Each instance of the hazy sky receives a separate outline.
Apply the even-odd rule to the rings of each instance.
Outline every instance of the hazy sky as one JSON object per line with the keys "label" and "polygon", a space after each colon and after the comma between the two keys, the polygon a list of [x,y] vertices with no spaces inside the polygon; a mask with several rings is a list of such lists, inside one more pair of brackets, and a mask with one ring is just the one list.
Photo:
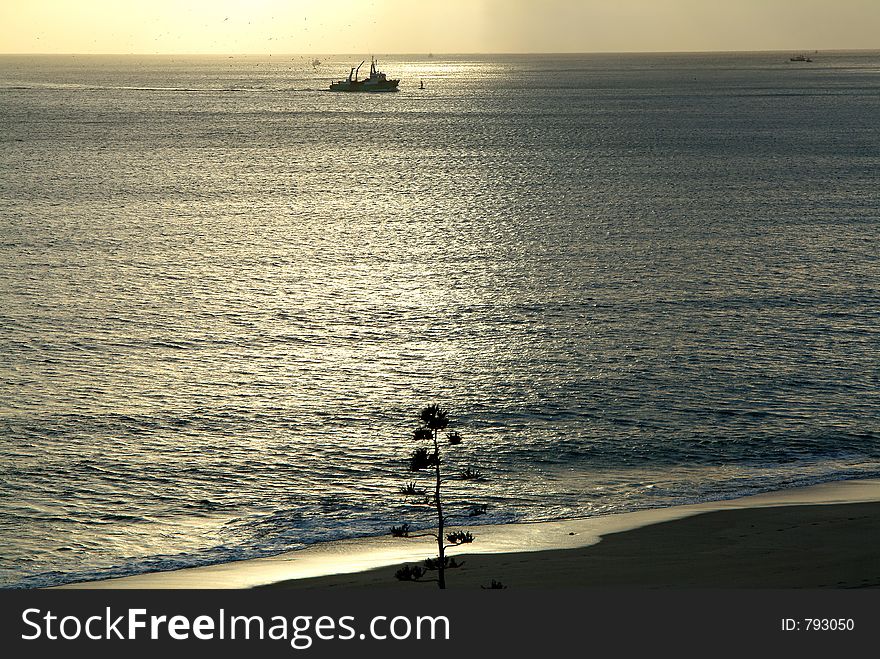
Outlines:
{"label": "hazy sky", "polygon": [[44,0],[0,0],[0,53],[378,53],[677,51],[723,50],[880,49],[880,0]]}

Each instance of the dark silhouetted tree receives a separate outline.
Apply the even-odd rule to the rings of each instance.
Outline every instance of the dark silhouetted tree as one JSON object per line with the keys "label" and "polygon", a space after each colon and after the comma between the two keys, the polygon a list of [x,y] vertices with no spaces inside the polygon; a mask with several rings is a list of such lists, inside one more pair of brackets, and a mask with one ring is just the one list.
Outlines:
{"label": "dark silhouetted tree", "polygon": [[[433,537],[437,540],[438,558],[429,558],[420,566],[405,566],[397,571],[396,576],[401,581],[426,581],[429,574],[436,572],[436,581],[440,589],[446,588],[446,570],[460,567],[461,563],[446,555],[446,549],[471,543],[475,539],[470,532],[462,531],[444,533],[449,518],[445,515],[442,493],[444,459],[440,441],[440,433],[448,428],[449,422],[447,412],[435,403],[422,409],[418,417],[420,422],[413,435],[414,441],[428,444],[415,448],[409,459],[409,470],[415,474],[426,473],[433,476],[432,495],[428,496],[426,489],[419,488],[416,482],[410,482],[399,491],[405,495],[423,497],[421,501],[435,512],[437,532],[412,533],[410,525],[406,523],[391,528],[391,534],[395,537],[409,538]],[[482,474],[469,466],[459,474],[463,480],[482,480]],[[459,432],[451,432],[447,434],[448,446],[459,446],[463,441]],[[470,516],[484,513],[487,508],[484,504],[473,508]]]}

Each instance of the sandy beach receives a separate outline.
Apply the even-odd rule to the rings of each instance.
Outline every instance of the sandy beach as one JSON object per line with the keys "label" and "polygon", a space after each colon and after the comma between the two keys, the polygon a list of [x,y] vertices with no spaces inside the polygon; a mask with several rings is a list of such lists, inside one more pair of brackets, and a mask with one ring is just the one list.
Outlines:
{"label": "sandy beach", "polygon": [[[495,579],[510,588],[646,587],[651,588],[842,588],[880,587],[880,503],[773,507],[712,512],[609,535],[595,545],[579,549],[463,556],[463,566],[447,574],[449,588],[480,588]],[[278,588],[429,588],[434,584],[417,585],[395,581],[396,565],[360,573],[287,581],[268,586]]]}
{"label": "sandy beach", "polygon": [[[510,588],[636,587],[663,588],[855,588],[880,587],[880,480],[857,480],[786,490],[737,499],[598,517],[529,524],[470,527],[478,540],[462,556],[464,566],[448,574],[450,588],[479,588],[496,579]],[[417,562],[431,555],[431,543],[382,537],[325,543],[274,557],[65,586],[75,588],[237,588],[260,587],[291,588],[433,588],[433,584],[398,583],[393,574],[403,562]]]}

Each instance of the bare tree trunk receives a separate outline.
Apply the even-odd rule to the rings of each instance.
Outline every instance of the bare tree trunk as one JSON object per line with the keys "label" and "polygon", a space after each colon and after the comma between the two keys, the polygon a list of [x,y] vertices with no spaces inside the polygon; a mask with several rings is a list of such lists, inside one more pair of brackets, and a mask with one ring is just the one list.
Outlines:
{"label": "bare tree trunk", "polygon": [[435,501],[438,517],[438,552],[439,556],[438,577],[438,585],[440,589],[446,589],[445,578],[444,532],[444,523],[441,496],[441,482],[440,459],[438,439],[438,432],[435,428],[434,433],[434,442],[436,459],[435,472],[436,476],[435,497]]}

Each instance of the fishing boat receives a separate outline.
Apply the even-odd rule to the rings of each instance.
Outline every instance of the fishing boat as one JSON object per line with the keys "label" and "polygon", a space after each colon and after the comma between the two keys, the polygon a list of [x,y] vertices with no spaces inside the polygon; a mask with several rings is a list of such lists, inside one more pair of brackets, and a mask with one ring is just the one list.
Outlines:
{"label": "fishing boat", "polygon": [[791,57],[790,60],[792,62],[812,62],[811,58],[804,54],[799,54]]}
{"label": "fishing boat", "polygon": [[378,70],[378,62],[372,57],[369,77],[363,80],[358,79],[359,68],[365,63],[365,59],[360,65],[351,69],[347,79],[338,81],[330,84],[329,91],[346,92],[387,92],[398,91],[399,79],[388,79],[385,73]]}

